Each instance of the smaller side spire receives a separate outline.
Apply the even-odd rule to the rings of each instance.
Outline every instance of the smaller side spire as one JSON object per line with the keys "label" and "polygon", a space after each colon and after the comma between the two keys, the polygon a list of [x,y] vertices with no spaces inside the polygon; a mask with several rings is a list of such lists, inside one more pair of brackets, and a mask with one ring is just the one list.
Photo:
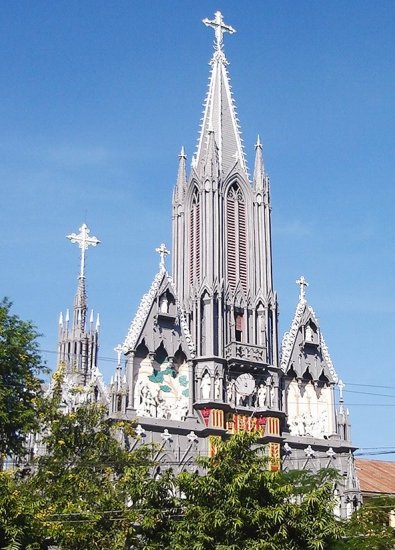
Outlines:
{"label": "smaller side spire", "polygon": [[259,135],[257,137],[257,141],[255,145],[255,160],[253,180],[255,190],[263,192],[265,185],[265,173],[263,161],[262,144]]}
{"label": "smaller side spire", "polygon": [[220,171],[218,149],[215,139],[214,130],[209,128],[207,141],[208,140],[206,156],[204,160],[204,178],[218,178]]}
{"label": "smaller side spire", "polygon": [[182,146],[180,153],[178,157],[179,159],[179,163],[177,179],[175,191],[175,200],[178,202],[182,202],[184,197],[187,182],[186,165],[187,155],[186,157],[184,146]]}

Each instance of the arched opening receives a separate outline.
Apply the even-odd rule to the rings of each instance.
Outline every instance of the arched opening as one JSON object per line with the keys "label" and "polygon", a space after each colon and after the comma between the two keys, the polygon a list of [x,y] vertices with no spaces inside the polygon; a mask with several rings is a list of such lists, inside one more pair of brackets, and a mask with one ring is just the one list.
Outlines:
{"label": "arched opening", "polygon": [[189,227],[190,239],[190,261],[189,265],[190,277],[190,284],[200,281],[200,195],[198,190],[195,186],[192,196]]}
{"label": "arched opening", "polygon": [[244,289],[247,290],[247,246],[246,223],[246,208],[244,196],[238,184],[234,182],[228,189],[226,200],[226,241],[227,263],[227,270],[228,280],[233,290],[239,280]]}

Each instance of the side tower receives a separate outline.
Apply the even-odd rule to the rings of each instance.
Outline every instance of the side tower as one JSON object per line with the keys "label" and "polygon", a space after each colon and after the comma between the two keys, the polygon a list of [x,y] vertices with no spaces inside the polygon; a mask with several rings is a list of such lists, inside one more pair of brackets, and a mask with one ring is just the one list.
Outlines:
{"label": "side tower", "polygon": [[108,400],[107,391],[98,368],[99,331],[100,324],[99,314],[94,321],[94,314],[92,309],[88,319],[88,311],[85,278],[85,256],[89,246],[97,246],[100,242],[96,237],[89,235],[90,231],[84,223],[80,228],[80,234],[72,233],[66,237],[73,243],[77,243],[81,251],[80,264],[80,269],[71,322],[68,309],[65,316],[61,312],[59,322],[58,359],[58,367],[61,371],[63,376],[62,389],[62,406],[68,410],[72,409],[80,403],[88,400],[93,401],[101,401],[106,404]]}
{"label": "side tower", "polygon": [[[302,275],[296,282],[300,287],[299,299],[290,329],[284,336],[281,357],[283,403],[287,421],[283,432],[286,442],[283,448],[283,468],[288,469],[306,469],[313,471],[330,467],[338,470],[340,476],[336,483],[335,492],[338,502],[335,512],[342,517],[348,517],[360,504],[360,493],[354,465],[353,451],[355,450],[351,443],[351,430],[348,413],[344,406],[343,395],[344,384],[339,379],[334,367],[316,315],[306,299],[305,288],[309,285]],[[339,408],[335,403],[335,386],[339,387]]]}

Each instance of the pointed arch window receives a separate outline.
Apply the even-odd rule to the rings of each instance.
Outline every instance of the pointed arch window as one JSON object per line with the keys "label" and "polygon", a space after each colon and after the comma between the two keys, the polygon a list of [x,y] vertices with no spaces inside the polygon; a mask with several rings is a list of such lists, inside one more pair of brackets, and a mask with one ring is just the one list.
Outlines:
{"label": "pointed arch window", "polygon": [[190,263],[189,267],[190,275],[190,284],[192,285],[195,281],[200,282],[200,196],[197,188],[195,188],[193,193],[191,206],[190,221]]}
{"label": "pointed arch window", "polygon": [[228,280],[232,288],[235,288],[238,281],[240,281],[244,289],[247,290],[247,245],[246,222],[246,208],[244,195],[237,183],[233,183],[229,188],[226,199],[226,225],[227,231],[226,235],[227,253],[227,270]]}

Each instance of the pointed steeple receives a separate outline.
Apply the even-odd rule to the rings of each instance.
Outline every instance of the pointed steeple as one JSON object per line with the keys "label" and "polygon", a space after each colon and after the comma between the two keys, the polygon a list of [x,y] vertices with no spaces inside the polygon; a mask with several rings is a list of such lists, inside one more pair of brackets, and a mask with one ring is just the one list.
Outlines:
{"label": "pointed steeple", "polygon": [[228,63],[223,50],[223,35],[226,31],[231,34],[235,32],[234,28],[224,24],[221,12],[216,12],[214,21],[206,19],[202,22],[207,26],[212,27],[215,31],[214,53],[210,62],[211,72],[208,91],[205,101],[202,123],[194,165],[198,173],[202,172],[209,152],[210,132],[213,132],[218,151],[219,164],[222,175],[226,176],[235,163],[235,157],[239,162],[248,180],[248,173],[235,104],[232,97],[231,87],[227,67]]}
{"label": "pointed steeple", "polygon": [[78,280],[78,284],[74,302],[73,327],[73,329],[79,329],[84,332],[85,328],[87,308],[87,302],[85,282],[85,277],[80,276]]}
{"label": "pointed steeple", "polygon": [[182,146],[179,156],[179,163],[177,179],[175,190],[175,196],[174,194],[175,201],[179,202],[183,201],[187,180],[186,169],[186,161],[187,157],[185,153],[184,146]]}
{"label": "pointed steeple", "polygon": [[255,145],[256,154],[255,155],[255,162],[253,179],[254,187],[256,191],[263,191],[265,187],[265,173],[263,159],[262,148],[262,144],[259,135],[257,137],[257,141]]}

